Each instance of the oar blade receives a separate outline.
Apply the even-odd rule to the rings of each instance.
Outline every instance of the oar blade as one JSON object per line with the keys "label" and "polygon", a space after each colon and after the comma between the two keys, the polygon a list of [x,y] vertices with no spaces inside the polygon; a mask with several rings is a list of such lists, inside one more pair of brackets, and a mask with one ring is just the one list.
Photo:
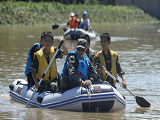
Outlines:
{"label": "oar blade", "polygon": [[52,25],[52,29],[57,29],[59,26],[60,25]]}
{"label": "oar blade", "polygon": [[152,105],[142,97],[135,96],[137,97],[135,97],[136,99],[137,104],[141,107],[150,107]]}

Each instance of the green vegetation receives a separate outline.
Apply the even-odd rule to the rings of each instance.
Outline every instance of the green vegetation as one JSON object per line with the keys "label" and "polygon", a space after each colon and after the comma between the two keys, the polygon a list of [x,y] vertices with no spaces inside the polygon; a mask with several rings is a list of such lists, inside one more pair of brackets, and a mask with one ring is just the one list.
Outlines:
{"label": "green vegetation", "polygon": [[160,22],[158,19],[152,17],[148,14],[144,13],[143,10],[140,9],[135,6],[114,6],[108,5],[110,6],[100,5],[65,5],[60,3],[54,2],[36,2],[38,3],[30,2],[17,2],[8,1],[4,2],[0,2],[0,25],[31,25],[52,24],[56,24],[67,23],[69,16],[70,12],[78,12],[79,14],[79,18],[83,17],[81,16],[84,11],[87,11],[90,19],[91,24],[92,23],[145,23],[156,22]]}

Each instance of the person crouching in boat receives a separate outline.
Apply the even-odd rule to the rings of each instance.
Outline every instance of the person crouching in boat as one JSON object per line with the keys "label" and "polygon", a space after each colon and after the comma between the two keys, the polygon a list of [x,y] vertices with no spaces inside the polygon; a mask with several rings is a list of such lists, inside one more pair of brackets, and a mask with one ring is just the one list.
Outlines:
{"label": "person crouching in boat", "polygon": [[35,83],[34,82],[33,78],[32,77],[32,70],[30,68],[31,62],[33,61],[34,53],[41,49],[44,45],[43,43],[44,35],[45,32],[44,31],[41,35],[40,43],[34,43],[34,44],[30,49],[28,53],[27,62],[26,63],[25,72],[24,70],[25,75],[27,78],[28,84],[28,88],[32,87]]}
{"label": "person crouching in boat", "polygon": [[[110,41],[110,35],[107,33],[102,33],[104,34],[100,35],[102,50],[98,52],[95,56],[94,61],[94,65],[96,69],[98,74],[100,75],[103,82],[106,83],[106,82],[110,84],[111,85],[116,88],[115,83],[116,85],[116,80],[114,80],[109,76],[108,75],[105,71],[106,70],[110,72],[116,79],[117,77],[117,73],[122,79],[123,88],[127,88],[127,87],[124,75],[125,74],[123,70],[121,68],[120,64],[118,60],[118,53],[115,52],[109,49],[109,46],[111,42]],[[98,66],[99,63],[102,67],[102,68]]]}
{"label": "person crouching in boat", "polygon": [[[42,76],[49,64],[53,56],[54,55],[57,48],[51,47],[53,44],[54,43],[53,38],[53,34],[49,31],[44,33],[44,47],[38,51],[36,52],[30,67],[32,70],[32,76],[35,83],[34,87],[36,87],[37,88],[39,92],[47,91],[56,92],[58,91],[58,82],[57,84],[58,75],[57,68],[56,59],[54,59],[44,77],[40,85],[38,83]],[[68,54],[68,51],[65,45],[65,42],[63,42],[62,46],[63,48],[63,50],[60,49],[56,56],[56,58],[62,58],[63,56]],[[66,40],[62,39],[58,41],[61,42],[62,40],[65,41]]]}
{"label": "person crouching in boat", "polygon": [[77,48],[73,51],[68,54],[64,64],[64,67],[61,74],[60,85],[62,92],[64,92],[66,90],[82,85],[84,87],[90,87],[92,83],[91,82],[90,80],[87,80],[89,75],[96,81],[98,82],[96,83],[101,83],[100,77],[94,69],[87,56],[85,53],[86,45],[87,43],[85,39],[78,39],[77,44]]}

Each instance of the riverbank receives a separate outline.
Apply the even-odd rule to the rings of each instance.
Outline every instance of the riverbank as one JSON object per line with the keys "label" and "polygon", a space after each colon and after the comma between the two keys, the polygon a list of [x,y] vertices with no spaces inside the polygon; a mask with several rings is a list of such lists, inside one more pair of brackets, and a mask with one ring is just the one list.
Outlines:
{"label": "riverbank", "polygon": [[69,16],[70,12],[78,12],[79,14],[79,18],[83,17],[81,16],[84,11],[87,11],[91,23],[156,23],[160,22],[158,19],[152,17],[148,14],[144,13],[144,11],[140,9],[135,6],[114,6],[94,5],[66,5],[55,2],[48,2],[50,3],[44,2],[40,2],[36,3],[32,2],[16,2],[9,1],[5,2],[0,2],[0,14],[1,12],[0,19],[0,25],[37,25],[52,24],[56,24],[67,23]]}

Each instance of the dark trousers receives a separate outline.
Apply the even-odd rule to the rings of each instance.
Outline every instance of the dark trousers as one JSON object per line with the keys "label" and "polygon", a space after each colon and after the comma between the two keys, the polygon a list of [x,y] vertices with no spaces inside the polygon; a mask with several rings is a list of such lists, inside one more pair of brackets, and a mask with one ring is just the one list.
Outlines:
{"label": "dark trousers", "polygon": [[[74,81],[70,82],[68,78],[64,77],[63,76],[60,80],[60,84],[61,92],[63,92],[67,90],[72,89],[72,88],[80,86],[80,83],[78,81]],[[92,85],[92,81],[90,80],[86,80],[84,81],[89,81]]]}
{"label": "dark trousers", "polygon": [[38,92],[42,93],[44,91],[51,91],[53,93],[58,92],[58,85],[56,81],[55,82],[43,81],[42,81],[40,85],[42,85],[38,88]]}
{"label": "dark trousers", "polygon": [[68,78],[64,77],[63,76],[60,80],[60,87],[62,92],[64,92],[65,91],[73,88],[79,86],[79,83],[76,81],[74,81],[70,82]]}

